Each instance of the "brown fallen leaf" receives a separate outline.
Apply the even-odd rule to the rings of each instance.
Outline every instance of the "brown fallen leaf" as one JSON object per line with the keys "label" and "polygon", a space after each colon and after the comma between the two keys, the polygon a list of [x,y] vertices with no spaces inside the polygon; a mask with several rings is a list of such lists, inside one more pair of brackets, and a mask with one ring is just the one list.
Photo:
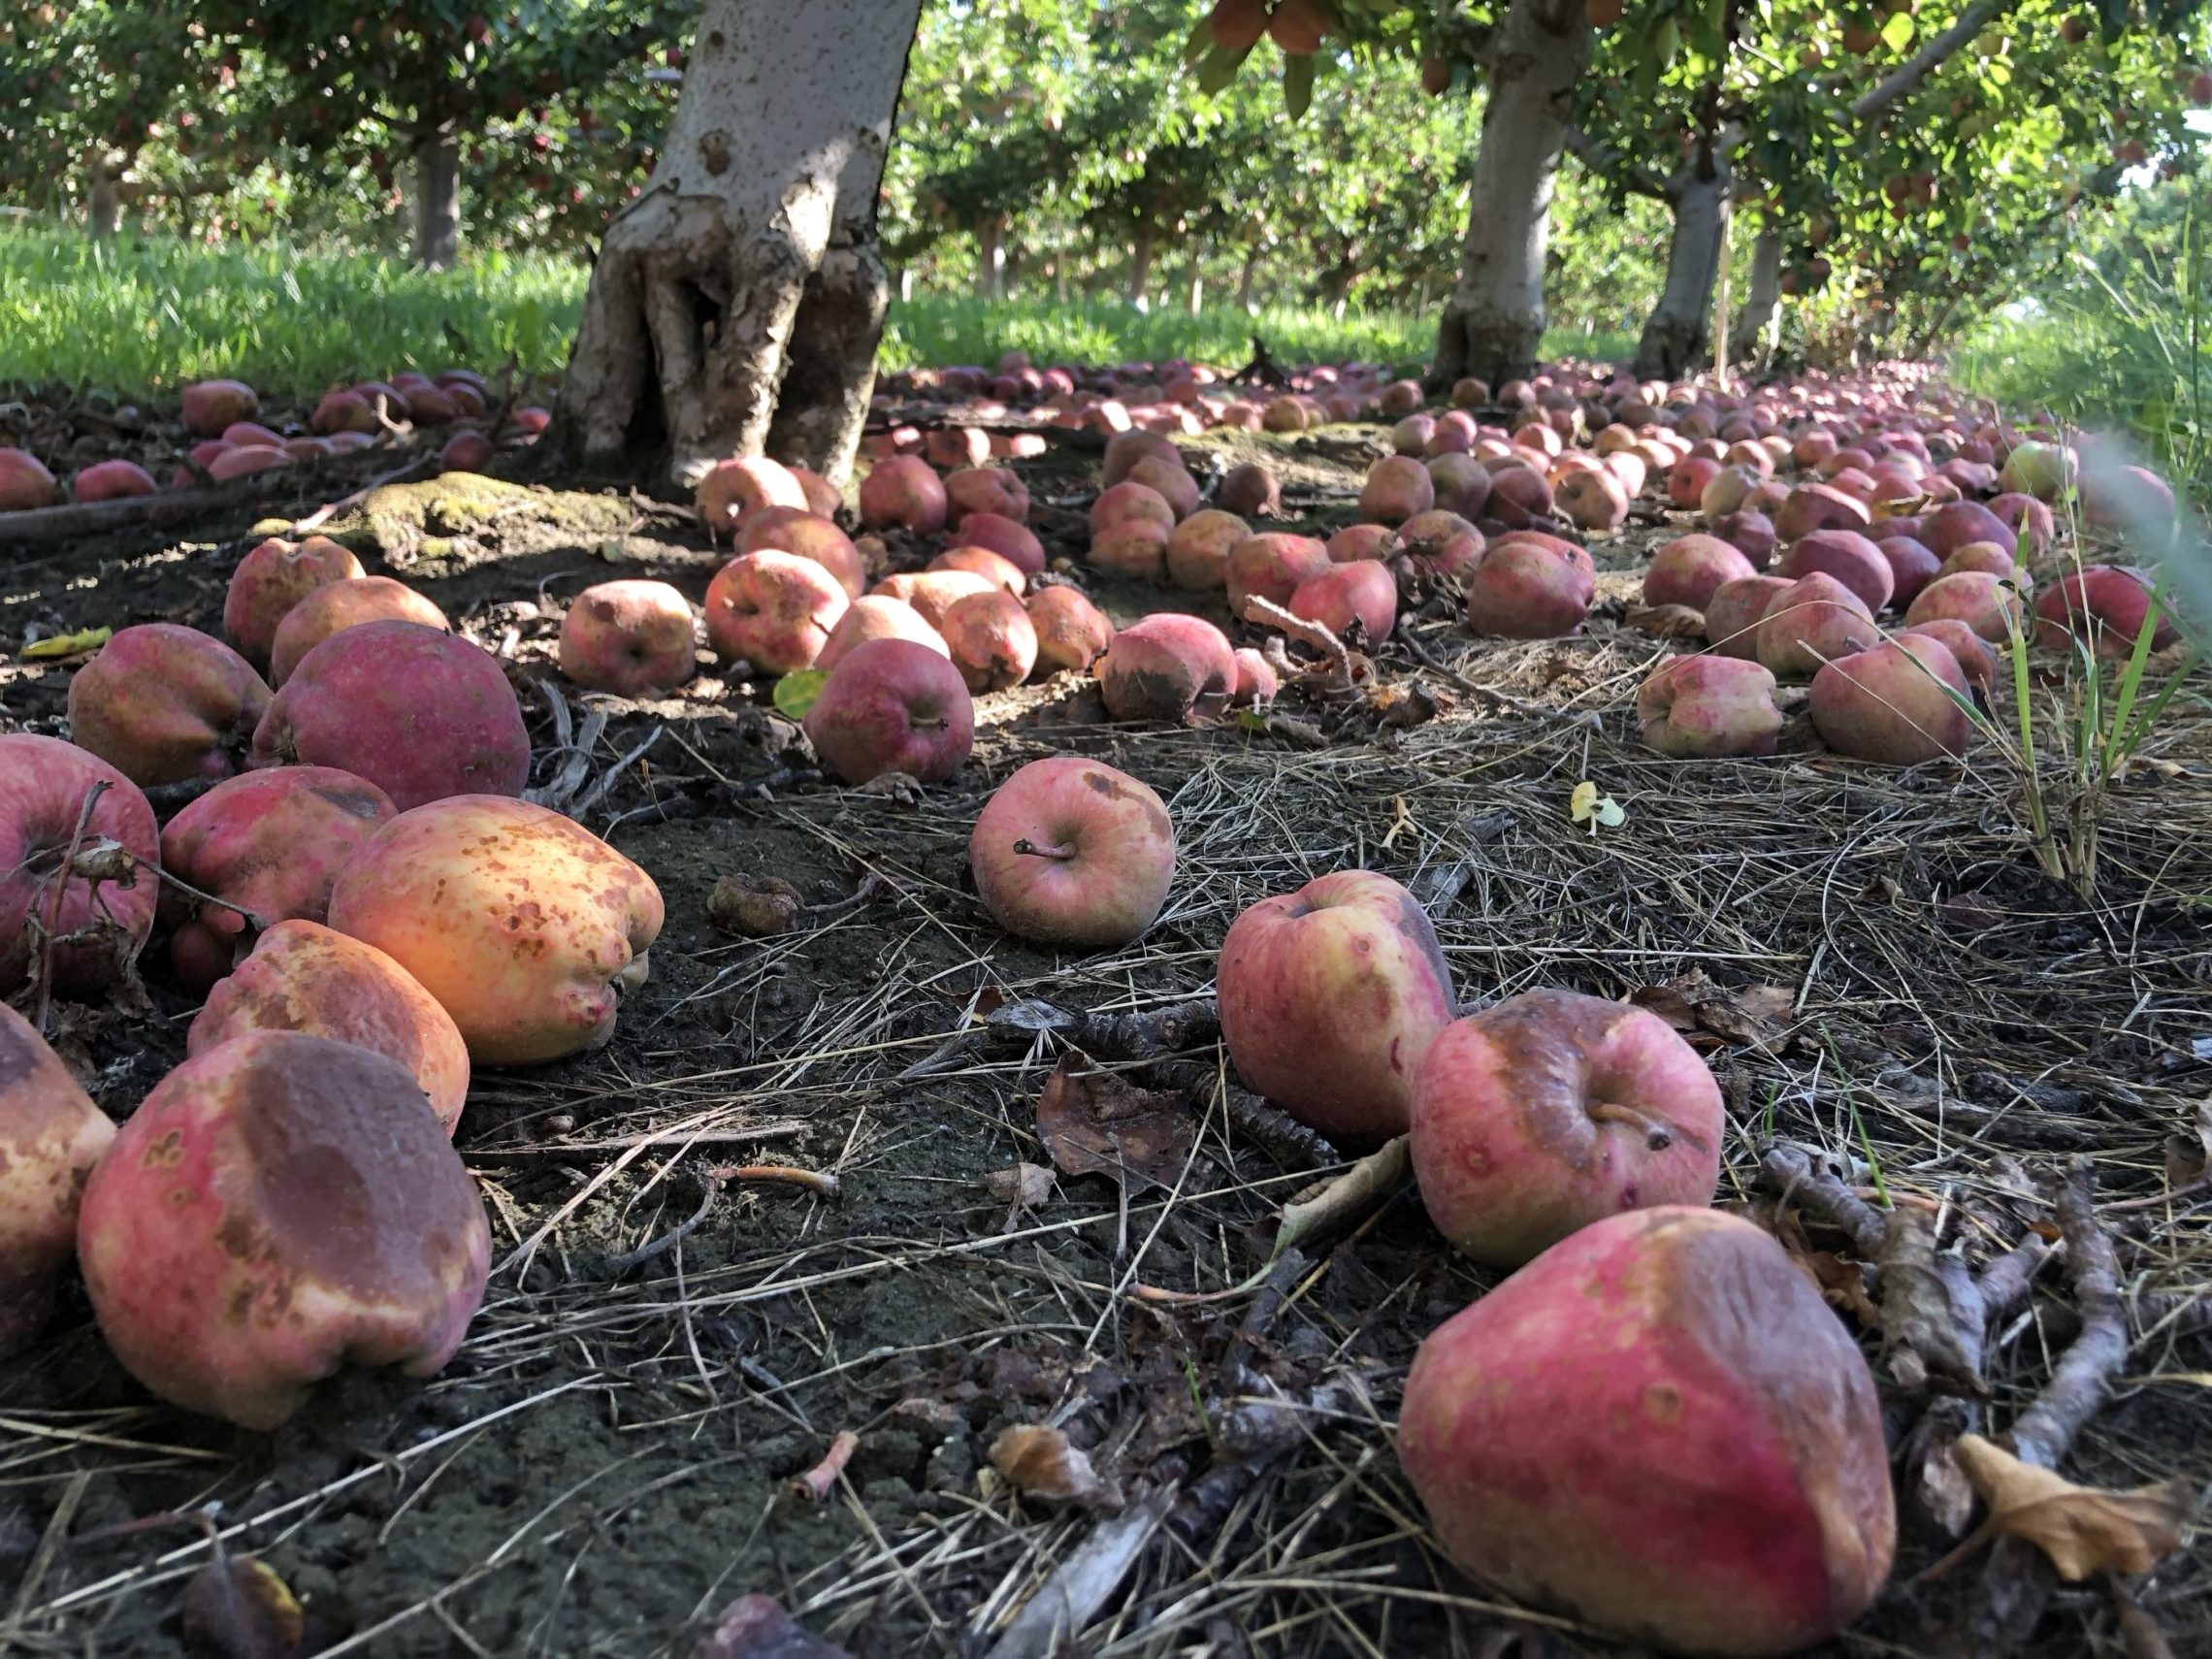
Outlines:
{"label": "brown fallen leaf", "polygon": [[688,1659],[851,1659],[846,1649],[817,1638],[794,1621],[771,1597],[751,1593],[725,1609],[713,1630],[694,1643]]}
{"label": "brown fallen leaf", "polygon": [[219,1556],[200,1568],[186,1584],[182,1599],[182,1628],[188,1646],[211,1659],[292,1659],[301,1652],[306,1631],[304,1611],[280,1577],[263,1561],[250,1555]]}
{"label": "brown fallen leaf", "polygon": [[2168,1136],[2165,1145],[2165,1165],[2169,1191],[2178,1192],[2204,1184],[2212,1161],[2212,1098],[2198,1105],[2194,1135],[2178,1133]]}
{"label": "brown fallen leaf", "polygon": [[999,1433],[989,1449],[992,1465],[1022,1495],[1088,1507],[1099,1507],[1112,1501],[1110,1490],[1097,1474],[1085,1451],[1073,1445],[1061,1431],[1041,1425],[1015,1425]]}
{"label": "brown fallen leaf", "polygon": [[1968,1434],[1959,1438],[1952,1454],[1989,1512],[1982,1523],[1956,1550],[1927,1571],[1930,1577],[1944,1571],[1994,1535],[2020,1536],[2043,1550],[2063,1578],[2075,1583],[2103,1571],[2129,1576],[2146,1572],[2180,1545],[2182,1522],[2193,1506],[2193,1495],[2184,1481],[2170,1480],[2124,1492],[2080,1486],[2051,1471],[2028,1464],[1983,1437]]}
{"label": "brown fallen leaf", "polygon": [[1196,1139],[1197,1122],[1185,1094],[1140,1090],[1094,1066],[1086,1056],[1072,1050],[1059,1063],[1038,1098],[1037,1132],[1059,1170],[1069,1176],[1102,1173],[1160,1187],[1171,1187],[1184,1168]]}
{"label": "brown fallen leaf", "polygon": [[1626,626],[1659,638],[1703,640],[1705,632],[1705,618],[1703,612],[1678,604],[1664,604],[1650,607],[1630,607],[1623,618]]}
{"label": "brown fallen leaf", "polygon": [[1036,1209],[1050,1197],[1055,1182],[1053,1171],[1049,1167],[1024,1162],[1019,1162],[1008,1167],[988,1172],[984,1178],[984,1186],[993,1199],[1024,1209]]}
{"label": "brown fallen leaf", "polygon": [[1630,1000],[1656,1013],[1679,1033],[1706,1032],[1740,1045],[1777,1047],[1795,1024],[1796,993],[1788,987],[1765,983],[1730,989],[1716,984],[1700,968],[1662,985],[1645,987],[1631,993]]}

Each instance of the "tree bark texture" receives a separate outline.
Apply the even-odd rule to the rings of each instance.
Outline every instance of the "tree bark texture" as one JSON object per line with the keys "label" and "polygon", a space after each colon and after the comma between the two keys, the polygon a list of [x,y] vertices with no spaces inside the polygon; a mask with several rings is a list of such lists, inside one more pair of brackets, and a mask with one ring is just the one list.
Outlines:
{"label": "tree bark texture", "polygon": [[862,434],[890,286],[876,232],[876,200],[921,0],[705,0],[677,109],[647,189],[611,223],[594,272],[556,418],[561,451],[593,468],[632,470],[656,459],[685,485],[721,458],[764,453],[838,477],[849,472]]}
{"label": "tree bark texture", "polygon": [[1149,294],[1155,238],[1153,222],[1147,217],[1138,223],[1132,244],[1129,269],[1129,301],[1140,311],[1149,309]]}
{"label": "tree bark texture", "polygon": [[1431,382],[1442,387],[1472,374],[1494,384],[1527,374],[1536,360],[1545,324],[1543,283],[1549,212],[1560,157],[1569,131],[1575,85],[1590,58],[1591,33],[1584,0],[1513,0],[1499,31],[1473,185],[1459,278],[1442,312]]}
{"label": "tree bark texture", "polygon": [[1644,324],[1635,361],[1635,373],[1641,377],[1678,378],[1705,362],[1708,352],[1712,294],[1723,252],[1724,211],[1734,177],[1725,149],[1715,143],[1708,160],[1695,156],[1667,187],[1674,219],[1666,282],[1660,300]]}
{"label": "tree bark texture", "polygon": [[428,271],[448,268],[458,259],[461,230],[460,146],[458,137],[449,126],[427,129],[417,137],[414,151],[415,175],[415,264]]}
{"label": "tree bark texture", "polygon": [[1731,363],[1752,363],[1773,350],[1773,330],[1777,319],[1780,300],[1779,285],[1784,242],[1780,226],[1770,217],[1762,226],[1754,245],[1745,300],[1731,329],[1728,343]]}

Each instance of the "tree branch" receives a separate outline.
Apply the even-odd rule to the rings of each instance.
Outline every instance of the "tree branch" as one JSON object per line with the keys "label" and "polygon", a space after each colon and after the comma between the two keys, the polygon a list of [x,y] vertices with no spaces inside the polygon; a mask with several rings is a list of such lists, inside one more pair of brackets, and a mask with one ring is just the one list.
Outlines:
{"label": "tree branch", "polygon": [[1618,151],[1576,127],[1569,127],[1566,137],[1566,147],[1594,175],[1608,181],[1616,183],[1631,193],[1662,201],[1673,201],[1669,183],[1641,166],[1630,165]]}
{"label": "tree branch", "polygon": [[1974,0],[1951,26],[1930,40],[1916,53],[1849,106],[1849,114],[1858,121],[1879,113],[1913,89],[1963,46],[1973,40],[1990,21],[2011,11],[2019,0]]}

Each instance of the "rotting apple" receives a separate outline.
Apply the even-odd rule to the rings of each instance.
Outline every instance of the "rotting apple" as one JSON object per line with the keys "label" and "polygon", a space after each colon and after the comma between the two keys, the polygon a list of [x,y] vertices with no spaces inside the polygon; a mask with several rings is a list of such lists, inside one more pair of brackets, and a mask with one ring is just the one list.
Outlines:
{"label": "rotting apple", "polygon": [[1659,665],[1640,687],[1636,704],[1638,727],[1646,746],[1677,760],[1772,756],[1785,718],[1774,702],[1775,677],[1759,663],[1718,653],[1673,658]]}
{"label": "rotting apple", "polygon": [[1085,950],[1110,949],[1129,943],[1148,930],[1164,904],[1177,866],[1173,826],[1162,800],[1147,784],[1108,765],[1063,755],[1029,763],[1010,776],[984,806],[971,832],[969,855],[978,894],[1000,927],[1015,936],[1055,947]]}
{"label": "rotting apple", "polygon": [[1579,1228],[1623,1210],[1658,1205],[1709,1203],[1716,1189],[1725,1122],[1720,1090],[1701,1057],[1663,1020],[1649,1009],[1548,987],[1520,993],[1448,1025],[1431,1042],[1412,1083],[1411,1155],[1424,1206],[1440,1231],[1461,1252],[1488,1266],[1517,1267]]}
{"label": "rotting apple", "polygon": [[1705,635],[1715,651],[1727,657],[1757,661],[1757,627],[1775,598],[1793,585],[1786,578],[1760,574],[1729,581],[1714,592],[1705,611]]}
{"label": "rotting apple", "polygon": [[1289,1115],[1336,1140],[1370,1145],[1406,1131],[1415,1072],[1434,1040],[1457,1015],[1449,971],[1430,919],[1407,889],[1379,871],[1345,870],[1318,877],[1295,893],[1266,898],[1245,910],[1227,930],[1217,966],[1217,995],[1223,1040],[1240,1078]]}
{"label": "rotting apple", "polygon": [[519,795],[528,780],[531,747],[517,699],[497,659],[468,639],[407,621],[364,623],[331,635],[306,655],[275,697],[254,734],[252,764],[257,767],[298,764],[336,766],[382,788],[402,813],[442,797],[485,794]]}
{"label": "rotting apple", "polygon": [[1169,536],[1164,556],[1167,578],[1177,587],[1190,592],[1220,589],[1225,585],[1227,561],[1232,550],[1252,536],[1248,523],[1237,515],[1216,508],[1203,508],[1186,517]]}
{"label": "rotting apple", "polygon": [[174,929],[170,955],[180,984],[202,995],[253,948],[253,928],[291,919],[323,922],[336,875],[375,830],[398,814],[384,791],[350,773],[324,766],[301,765],[252,772],[225,780],[179,811],[161,831],[161,868],[183,886],[165,889],[158,912]]}
{"label": "rotting apple", "polygon": [[51,1314],[56,1281],[74,1255],[79,1206],[85,1180],[115,1135],[115,1125],[94,1104],[28,1021],[0,1002],[0,1358],[14,1354],[37,1335]]}
{"label": "rotting apple", "polygon": [[1448,1556],[1478,1579],[1616,1636],[1675,1651],[1757,1656],[1792,1654],[1838,1634],[1874,1600],[1894,1560],[1896,1521],[1880,1402],[1865,1359],[1811,1280],[1773,1238],[1745,1220],[1708,1209],[1660,1206],[1607,1218],[1563,1240],[1433,1332],[1421,1345],[1406,1382],[1398,1428],[1398,1456]]}
{"label": "rotting apple", "polygon": [[887,577],[870,590],[873,594],[897,598],[912,605],[931,626],[942,632],[951,605],[971,595],[992,591],[994,585],[991,580],[972,571],[956,569],[902,572]]}
{"label": "rotting apple", "polygon": [[[2035,642],[2043,648],[2060,649],[2072,634],[2087,639],[2098,657],[2126,660],[2132,653],[2155,600],[2155,582],[2148,571],[2134,567],[2092,565],[2068,571],[2038,598],[2035,606]],[[2163,651],[2181,637],[2163,606],[2150,648]]]}
{"label": "rotting apple", "polygon": [[2019,592],[2001,577],[1983,570],[1968,570],[1938,577],[1923,589],[1906,610],[1904,620],[1908,626],[1947,617],[1963,621],[1984,639],[1994,644],[2006,642],[2025,615],[2025,602]]}
{"label": "rotting apple", "polygon": [[155,622],[119,630],[70,680],[67,702],[72,739],[145,788],[229,775],[237,769],[271,702],[270,689],[243,657],[213,636],[180,625]]}
{"label": "rotting apple", "polygon": [[973,694],[1005,690],[1025,680],[1036,665],[1039,645],[1035,629],[1020,598],[995,587],[988,593],[972,595],[956,602],[947,612],[943,634],[952,661]]}
{"label": "rotting apple", "polygon": [[405,812],[380,829],[340,872],[328,907],[328,926],[385,952],[451,1015],[476,1063],[530,1065],[603,1045],[614,1029],[620,991],[644,982],[648,951],[665,921],[662,895],[647,873],[571,819],[543,807],[500,796],[459,795]]}
{"label": "rotting apple", "polygon": [[270,684],[280,690],[306,654],[334,634],[370,622],[404,621],[448,633],[451,627],[443,612],[426,597],[396,580],[380,576],[366,576],[314,589],[288,610],[275,632],[270,658]]}
{"label": "rotting apple", "polygon": [[1298,584],[1287,607],[1294,615],[1319,624],[1341,638],[1355,621],[1361,625],[1366,640],[1373,645],[1389,637],[1395,623],[1398,597],[1396,581],[1387,567],[1374,560],[1335,563]]}
{"label": "rotting apple", "polygon": [[1301,582],[1329,569],[1333,562],[1324,543],[1309,537],[1285,533],[1266,533],[1246,538],[1231,550],[1224,570],[1224,586],[1231,615],[1245,617],[1247,600],[1255,596],[1285,607]]}
{"label": "rotting apple", "polygon": [[101,1332],[118,1359],[149,1390],[178,1406],[266,1431],[291,1415],[316,1382],[346,1366],[397,1366],[412,1377],[434,1375],[457,1350],[483,1296],[491,1240],[481,1198],[410,1072],[384,1055],[302,1032],[249,1031],[188,1059],[155,1086],[87,1181],[78,1225],[79,1254]]}
{"label": "rotting apple", "polygon": [[631,698],[655,697],[674,690],[691,677],[697,666],[695,616],[682,593],[667,582],[634,578],[591,585],[576,596],[564,615],[557,657],[563,674],[579,686]]}
{"label": "rotting apple", "polygon": [[1025,604],[1038,638],[1039,667],[1050,670],[1070,669],[1086,672],[1110,644],[1116,633],[1111,620],[1079,589],[1067,583],[1052,583],[1029,595]]}
{"label": "rotting apple", "polygon": [[850,602],[835,575],[817,562],[792,553],[765,550],[733,558],[712,579],[705,598],[705,630],[710,646],[727,662],[746,662],[764,673],[778,675],[812,667]]}
{"label": "rotting apple", "polygon": [[1236,666],[1229,640],[1213,624],[1194,616],[1164,612],[1152,614],[1116,633],[1093,666],[1108,713],[1116,720],[1187,723],[1218,717],[1227,706],[1237,684]]}
{"label": "rotting apple", "polygon": [[[140,789],[106,762],[75,745],[40,734],[0,733],[0,995],[13,996],[50,966],[50,985],[65,995],[95,998],[122,980],[150,933],[158,907],[158,831],[152,808]],[[77,859],[103,841],[116,843],[129,857],[127,878],[83,869]]]}
{"label": "rotting apple", "polygon": [[468,1048],[450,1014],[406,970],[383,951],[310,919],[278,921],[259,936],[249,954],[212,989],[186,1034],[187,1055],[197,1056],[249,1030],[291,1030],[328,1038],[383,1055],[407,1068],[449,1137],[454,1131],[465,1105],[471,1071]]}

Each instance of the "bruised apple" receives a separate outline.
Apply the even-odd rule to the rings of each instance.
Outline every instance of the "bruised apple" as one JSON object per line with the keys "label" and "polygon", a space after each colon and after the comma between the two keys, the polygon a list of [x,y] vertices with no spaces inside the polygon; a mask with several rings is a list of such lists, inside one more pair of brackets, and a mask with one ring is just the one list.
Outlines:
{"label": "bruised apple", "polygon": [[[2154,603],[2154,584],[2147,571],[2131,567],[2092,565],[2067,572],[2037,599],[2035,643],[2045,648],[2059,648],[2073,634],[2088,640],[2098,657],[2125,659],[2131,654]],[[2174,643],[2180,635],[2163,609],[2153,632],[2152,650],[2161,650]]]}
{"label": "bruised apple", "polygon": [[1162,612],[1150,615],[1115,634],[1093,667],[1107,710],[1115,720],[1179,723],[1218,717],[1227,705],[1238,679],[1230,641],[1213,624],[1194,616]]}
{"label": "bruised apple", "polygon": [[910,604],[890,595],[869,594],[853,601],[835,624],[812,667],[827,673],[851,650],[872,638],[905,638],[948,657],[951,651],[942,634]]}
{"label": "bruised apple", "polygon": [[1257,596],[1277,605],[1285,607],[1301,582],[1329,569],[1332,562],[1325,543],[1308,537],[1285,533],[1265,533],[1243,539],[1231,549],[1222,574],[1231,615],[1244,617],[1247,599]]}
{"label": "bruised apple", "polygon": [[1216,973],[1222,1039],[1242,1080],[1290,1116],[1332,1138],[1370,1145],[1406,1131],[1415,1072],[1436,1037],[1457,1015],[1448,968],[1426,912],[1401,885],[1377,871],[1348,870],[1321,876],[1295,893],[1263,899],[1240,914],[1224,938]]}
{"label": "bruised apple", "polygon": [[970,596],[955,603],[947,613],[942,633],[953,661],[972,694],[1005,690],[1025,680],[1037,662],[1038,642],[1035,629],[1020,599],[996,588],[989,592]]}
{"label": "bruised apple", "polygon": [[1675,657],[1658,666],[1639,690],[1636,706],[1639,729],[1645,744],[1660,753],[1681,760],[1773,755],[1785,718],[1774,702],[1775,679],[1761,664],[1722,654]]}
{"label": "bruised apple", "polygon": [[262,541],[247,553],[234,571],[227,591],[223,614],[224,632],[240,654],[258,668],[267,668],[276,630],[286,613],[315,589],[337,581],[358,578],[366,573],[351,551],[328,537],[312,535],[297,544],[275,537]]}
{"label": "bruised apple", "polygon": [[943,781],[967,759],[973,740],[973,701],[960,670],[944,655],[905,638],[879,638],[857,645],[839,660],[802,722],[806,733],[829,771],[848,784],[859,785],[889,772],[903,772],[926,784]]}
{"label": "bruised apple", "polygon": [[[71,996],[97,996],[122,977],[151,932],[157,904],[158,834],[153,810],[139,788],[109,764],[72,743],[32,733],[0,734],[0,995],[14,996],[49,961],[53,989]],[[129,883],[100,878],[72,867],[71,850],[95,839],[114,840],[137,862]]]}
{"label": "bruised apple", "polygon": [[764,550],[735,557],[715,575],[705,595],[705,629],[710,645],[726,661],[750,663],[756,669],[779,675],[812,667],[850,601],[833,573],[811,559],[775,550]]}
{"label": "bruised apple", "polygon": [[1018,937],[1053,946],[1090,950],[1115,948],[1140,937],[1159,914],[1176,869],[1175,838],[1166,807],[1150,786],[1112,767],[1077,757],[1061,756],[1033,762],[1012,774],[984,806],[971,834],[969,854],[978,893],[999,926]]}
{"label": "bruised apple", "polygon": [[378,830],[338,876],[327,914],[330,927],[374,946],[398,962],[448,1012],[478,1064],[528,1064],[560,1058],[603,1044],[614,1029],[619,991],[644,982],[647,953],[665,919],[660,892],[643,870],[568,817],[534,804],[498,796],[461,795],[405,812]]}
{"label": "bruised apple", "polygon": [[186,990],[204,994],[253,946],[253,928],[296,918],[322,922],[337,874],[377,829],[397,815],[388,796],[368,781],[335,768],[302,765],[251,772],[226,780],[180,810],[162,831],[160,853],[163,870],[204,897],[166,887],[159,909],[164,922],[176,928],[171,944],[172,961]]}
{"label": "bruised apple", "polygon": [[199,778],[222,778],[237,770],[271,701],[270,690],[243,656],[211,635],[180,625],[158,623],[126,628],[116,633],[69,682],[68,708],[72,739],[144,788],[152,788]]}
{"label": "bruised apple", "polygon": [[1658,549],[1645,572],[1642,600],[1646,606],[1682,605],[1703,613],[1721,585],[1757,574],[1751,560],[1730,542],[1704,533],[1693,533],[1672,540]]}
{"label": "bruised apple", "polygon": [[115,1135],[114,1125],[94,1104],[33,1026],[13,1009],[0,1002],[0,1357],[14,1353],[38,1333],[51,1311],[55,1280],[74,1254],[78,1210],[85,1180]]}
{"label": "bruised apple", "polygon": [[1809,677],[1823,665],[1872,645],[1879,635],[1866,603],[1838,578],[1817,571],[1799,579],[1775,596],[1757,627],[1757,659],[1778,677]]}
{"label": "bruised apple", "polygon": [[1398,1455],[1447,1554],[1478,1579],[1627,1640],[1674,1651],[1748,1656],[1792,1654],[1838,1634],[1874,1600],[1892,1565],[1897,1526],[1879,1400],[1865,1359],[1809,1277],[1752,1222],[1708,1209],[1664,1206],[1609,1217],[1563,1240],[1436,1330],[1420,1347],[1404,1388]]}
{"label": "bruised apple", "polygon": [[332,635],[306,655],[272,702],[254,734],[252,764],[257,767],[298,764],[332,766],[354,773],[382,789],[402,812],[443,797],[483,794],[519,795],[528,779],[531,748],[518,701],[497,659],[468,639],[407,621],[365,623]]}
{"label": "bruised apple", "polygon": [[121,1130],[86,1186],[78,1227],[79,1255],[103,1337],[123,1366],[153,1393],[183,1408],[266,1431],[292,1415],[316,1382],[348,1366],[398,1367],[412,1377],[435,1375],[458,1348],[484,1293],[491,1239],[481,1198],[410,1072],[384,1055],[298,1031],[249,1031],[189,1058],[159,1083]]}
{"label": "bruised apple", "polygon": [[1982,638],[1994,644],[2005,642],[2024,617],[2025,603],[2016,588],[1998,575],[1982,570],[1967,570],[1938,576],[1921,591],[1904,614],[1908,626],[1948,617],[1966,623]]}
{"label": "bruised apple", "polygon": [[1466,618],[1476,633],[1524,639],[1569,636],[1580,631],[1595,594],[1594,576],[1585,556],[1579,561],[1548,544],[1551,538],[1515,539],[1509,537],[1489,545],[1466,581]]}
{"label": "bruised apple", "polygon": [[1080,589],[1066,584],[1052,584],[1030,594],[1025,606],[1038,638],[1038,664],[1048,670],[1070,669],[1087,671],[1110,644],[1116,633],[1113,624]]}
{"label": "bruised apple", "polygon": [[407,1068],[447,1134],[452,1135],[464,1106],[470,1078],[469,1051],[452,1018],[413,977],[381,950],[308,919],[280,921],[261,934],[251,951],[212,991],[186,1033],[187,1055],[197,1056],[252,1029],[302,1031],[381,1054]]}
{"label": "bruised apple", "polygon": [[332,635],[370,622],[404,621],[448,633],[451,626],[441,610],[425,596],[391,578],[370,575],[316,588],[288,610],[275,631],[270,661],[270,685],[280,689],[308,653]]}
{"label": "bruised apple", "polygon": [[1708,641],[1721,655],[1751,661],[1757,660],[1757,626],[1775,598],[1793,585],[1785,578],[1761,574],[1730,580],[1714,591],[1705,609],[1705,631]]}
{"label": "bruised apple", "polygon": [[1855,759],[1890,765],[1913,765],[1944,756],[1963,756],[1970,739],[1969,686],[1958,658],[1936,637],[1908,631],[1867,650],[1828,664],[1813,677],[1808,705],[1813,724],[1830,748]]}
{"label": "bruised apple", "polygon": [[1622,1210],[1667,1204],[1709,1204],[1717,1187],[1724,1116],[1720,1090],[1702,1058],[1662,1018],[1646,1009],[1559,989],[1525,992],[1448,1026],[1429,1047],[1413,1083],[1411,1154],[1425,1208],[1440,1231],[1459,1250],[1484,1265],[1516,1267],[1576,1230]]}
{"label": "bruised apple", "polygon": [[564,615],[557,656],[563,674],[578,686],[633,698],[651,697],[674,690],[690,678],[697,665],[693,611],[681,592],[666,581],[626,579],[592,585],[577,595]]}

